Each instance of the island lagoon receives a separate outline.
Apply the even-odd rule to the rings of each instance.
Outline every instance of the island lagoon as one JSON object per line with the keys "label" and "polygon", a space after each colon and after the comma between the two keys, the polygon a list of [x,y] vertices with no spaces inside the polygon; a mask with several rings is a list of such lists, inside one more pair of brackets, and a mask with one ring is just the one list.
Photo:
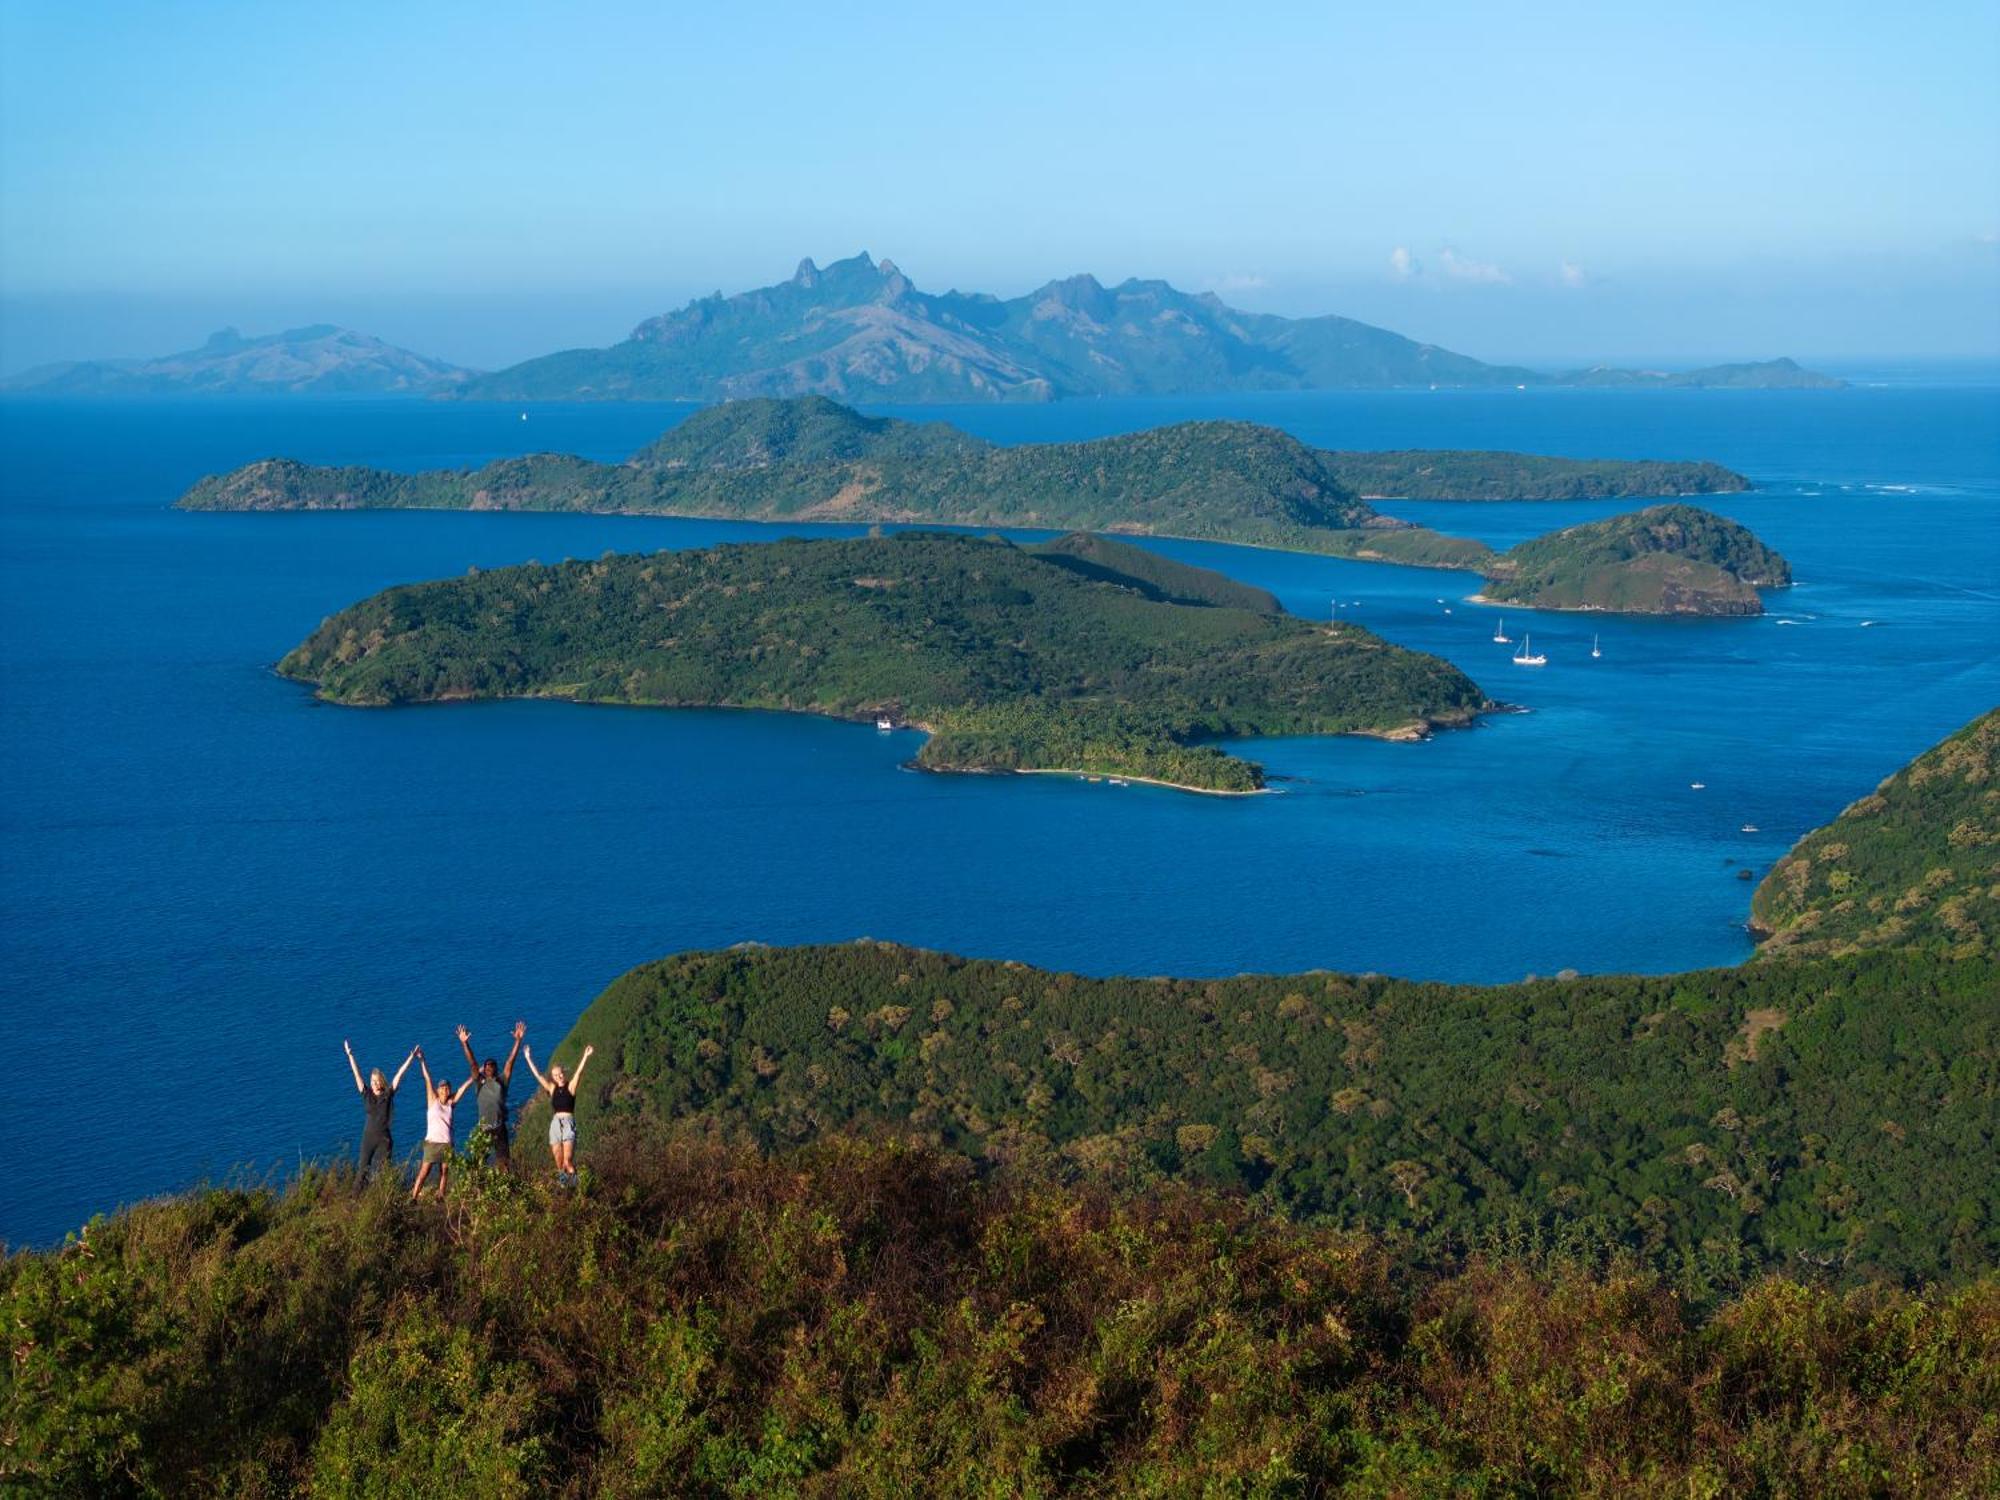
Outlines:
{"label": "island lagoon", "polygon": [[[1494,696],[1528,709],[1414,746],[1355,739],[1264,741],[1238,747],[1266,764],[1283,796],[1220,799],[1054,778],[934,777],[904,770],[916,737],[795,716],[512,703],[365,712],[324,707],[269,668],[325,615],[385,585],[526,560],[770,538],[779,528],[683,520],[454,513],[181,514],[168,506],[194,477],[266,455],[416,469],[547,449],[618,458],[687,408],[304,401],[0,404],[0,771],[11,791],[0,826],[0,1020],[20,1043],[16,1103],[81,1170],[14,1174],[0,1189],[0,1240],[45,1244],[108,1204],[235,1172],[279,1170],[351,1139],[360,1123],[338,1043],[390,1065],[416,1040],[444,1058],[459,1020],[491,1047],[517,1016],[550,1045],[603,984],[633,964],[684,947],[873,936],[1093,973],[1222,974],[1321,967],[1486,982],[1569,969],[1671,971],[1744,959],[1750,882],[1798,837],[2000,697],[2000,403],[1986,381],[1870,383],[1836,392],[1396,392],[921,409],[998,441],[1082,438],[1197,416],[1249,417],[1334,448],[1501,447],[1584,456],[1710,458],[1745,472],[1759,489],[1705,500],[1789,556],[1799,580],[1760,619],[1686,621],[1514,614],[1550,664],[1514,668],[1470,577],[1191,542],[1148,544],[1275,591],[1296,614],[1342,616],[1460,665]],[[1385,511],[1502,546],[1630,503],[1383,504]],[[416,1105],[405,1104],[401,1144],[421,1133]]]}

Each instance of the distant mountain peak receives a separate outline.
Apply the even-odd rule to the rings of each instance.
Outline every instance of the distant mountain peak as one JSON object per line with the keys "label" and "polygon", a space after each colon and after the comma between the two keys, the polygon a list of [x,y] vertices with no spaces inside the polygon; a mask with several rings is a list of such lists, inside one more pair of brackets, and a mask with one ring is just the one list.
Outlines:
{"label": "distant mountain peak", "polygon": [[822,267],[805,257],[789,280],[726,297],[720,293],[639,323],[627,341],[608,350],[566,350],[469,383],[463,394],[501,399],[722,399],[820,394],[842,400],[910,403],[1049,399],[1070,395],[1155,395],[1254,390],[1573,384],[1807,386],[1829,382],[1786,361],[1725,367],[1679,375],[1602,371],[1556,374],[1484,362],[1343,317],[1289,318],[1234,310],[1212,293],[1189,295],[1164,280],[1129,278],[1110,289],[1087,271],[1051,281],[1020,297],[922,292],[892,259],[877,261],[865,250]]}
{"label": "distant mountain peak", "polygon": [[373,336],[325,322],[258,336],[246,336],[234,326],[216,331],[197,349],[153,359],[80,362],[25,372],[3,383],[8,391],[53,395],[74,395],[431,394],[470,379],[471,372],[393,345]]}

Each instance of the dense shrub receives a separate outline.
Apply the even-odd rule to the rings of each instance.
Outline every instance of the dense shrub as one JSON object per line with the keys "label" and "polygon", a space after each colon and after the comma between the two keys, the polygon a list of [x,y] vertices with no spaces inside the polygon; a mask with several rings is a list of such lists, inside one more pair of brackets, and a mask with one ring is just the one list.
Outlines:
{"label": "dense shrub", "polygon": [[2000,1277],[1942,1295],[1848,1291],[1768,1278],[1705,1320],[1652,1274],[1544,1257],[1437,1264],[1362,1233],[1289,1224],[1240,1197],[1177,1186],[1130,1195],[1013,1172],[981,1177],[961,1158],[841,1136],[786,1157],[623,1134],[601,1140],[574,1195],[467,1165],[446,1208],[314,1173],[283,1194],[215,1192],[158,1202],[100,1222],[60,1251],[14,1255],[0,1275],[11,1352],[0,1394],[0,1487],[57,1493],[429,1495],[1358,1493],[1983,1494],[2000,1479]]}

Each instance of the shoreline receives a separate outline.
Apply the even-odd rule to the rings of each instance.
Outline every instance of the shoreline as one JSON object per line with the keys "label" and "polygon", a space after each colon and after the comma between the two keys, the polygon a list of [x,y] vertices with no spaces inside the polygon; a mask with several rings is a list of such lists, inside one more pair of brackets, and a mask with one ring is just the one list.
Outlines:
{"label": "shoreline", "polygon": [[1654,619],[1743,620],[1763,618],[1768,612],[1759,598],[1759,608],[1754,611],[1662,610],[1619,610],[1597,605],[1586,604],[1566,605],[1529,603],[1518,600],[1496,600],[1479,592],[1462,598],[1460,602],[1504,609],[1511,608],[1550,613],[1595,614],[1628,619]]}
{"label": "shoreline", "polygon": [[[894,723],[890,731],[880,729],[871,710],[855,715],[823,710],[720,703],[697,704],[648,702],[644,700],[583,698],[561,693],[451,694],[429,699],[379,703],[347,701],[324,696],[317,680],[289,675],[274,665],[269,670],[280,679],[310,690],[313,701],[337,708],[381,710],[505,702],[552,702],[584,707],[765,713],[823,719],[893,732],[916,731],[934,739],[937,729],[928,723],[906,719]],[[1272,793],[1270,786],[1241,789],[1204,787],[1126,772],[1060,767],[1028,767],[928,765],[913,757],[906,766],[928,774],[1007,775],[1059,775],[1087,779],[1097,777],[1210,796],[1243,797]],[[1468,715],[1462,722],[1419,720],[1389,728],[1348,730],[1297,738],[1366,738],[1397,744],[1423,743],[1440,730],[1476,728],[1484,714],[1514,711],[1511,706],[1494,702]],[[1293,736],[1246,736],[1247,740]]]}
{"label": "shoreline", "polygon": [[1113,781],[1147,785],[1196,794],[1223,797],[1249,797],[1272,794],[1272,789],[1266,786],[1244,789],[1211,788],[1173,782],[1163,779],[1122,772],[1102,772],[1056,767],[1040,768],[1018,767],[1014,768],[934,767],[921,768],[944,774],[986,774],[1066,776],[1086,780]]}

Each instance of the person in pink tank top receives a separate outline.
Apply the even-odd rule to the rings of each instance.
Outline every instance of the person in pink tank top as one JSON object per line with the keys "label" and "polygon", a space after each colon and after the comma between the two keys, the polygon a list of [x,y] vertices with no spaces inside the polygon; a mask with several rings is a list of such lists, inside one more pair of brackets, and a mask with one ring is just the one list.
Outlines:
{"label": "person in pink tank top", "polygon": [[454,1107],[476,1080],[476,1071],[454,1091],[447,1080],[433,1082],[422,1049],[417,1047],[416,1057],[423,1074],[427,1107],[427,1119],[422,1162],[411,1193],[411,1201],[417,1201],[434,1165],[438,1170],[437,1198],[441,1201],[447,1192],[449,1166],[453,1143],[452,1122]]}

